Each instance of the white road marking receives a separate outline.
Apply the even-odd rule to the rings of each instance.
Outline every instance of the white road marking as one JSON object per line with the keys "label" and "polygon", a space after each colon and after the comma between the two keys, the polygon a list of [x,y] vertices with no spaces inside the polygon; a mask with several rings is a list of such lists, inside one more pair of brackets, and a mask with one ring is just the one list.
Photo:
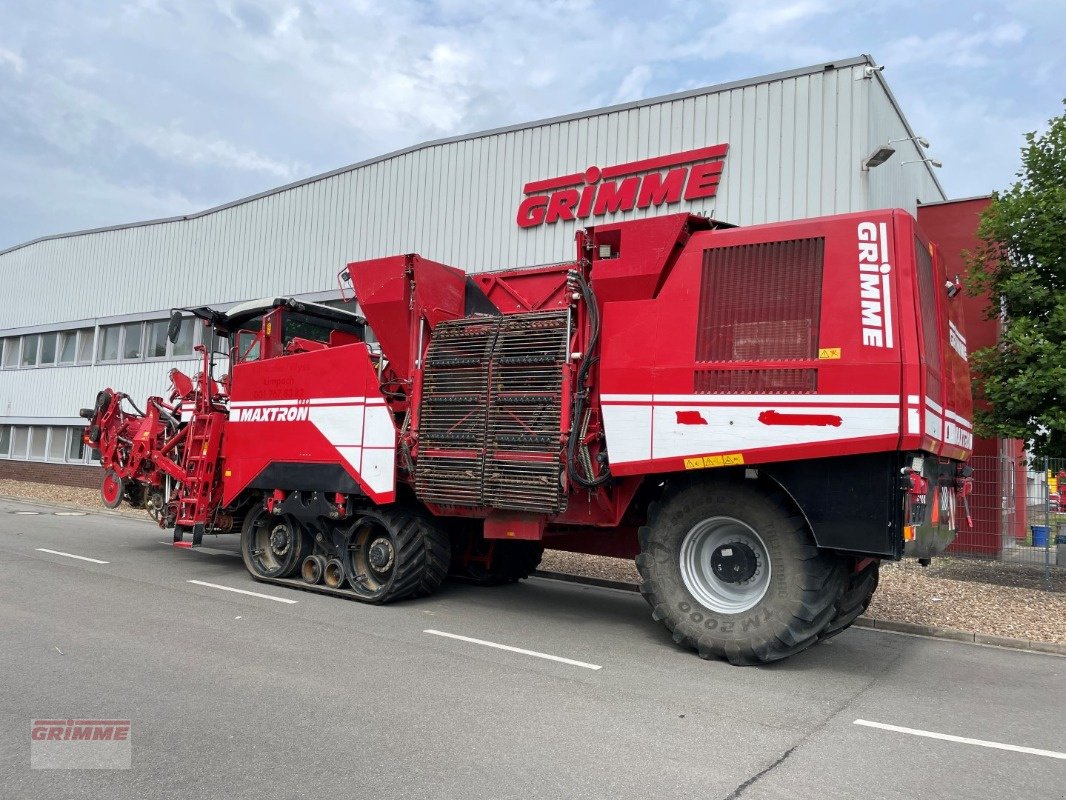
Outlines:
{"label": "white road marking", "polygon": [[856,719],[853,724],[923,737],[978,746],[1035,755],[1058,759],[1066,760],[1066,753],[1001,743],[922,730],[859,719]]}
{"label": "white road marking", "polygon": [[430,634],[476,644],[507,651],[531,656],[593,670],[601,670],[602,666],[576,660],[488,641],[431,629],[427,629],[422,633]]}
{"label": "white road marking", "polygon": [[60,512],[54,512],[54,516],[85,516],[87,512],[65,511]]}
{"label": "white road marking", "polygon": [[94,563],[99,564],[107,564],[111,562],[83,556],[42,548],[36,548],[37,551]]}
{"label": "white road marking", "polygon": [[279,597],[246,590],[216,584],[197,580],[188,580],[187,582],[193,584],[227,591],[289,604],[295,604],[299,602],[288,598]]}
{"label": "white road marking", "polygon": [[15,511],[14,514],[19,515],[40,515],[41,512],[33,511]]}

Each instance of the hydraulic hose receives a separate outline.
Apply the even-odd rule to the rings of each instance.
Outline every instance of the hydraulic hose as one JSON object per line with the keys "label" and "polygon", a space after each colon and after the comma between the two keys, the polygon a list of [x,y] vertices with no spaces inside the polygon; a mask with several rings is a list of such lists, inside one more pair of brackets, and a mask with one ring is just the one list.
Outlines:
{"label": "hydraulic hose", "polygon": [[[600,319],[595,297],[590,287],[579,271],[575,270],[572,274],[587,308],[591,332],[577,373],[575,399],[573,410],[571,429],[567,445],[567,471],[572,481],[580,486],[590,489],[603,485],[612,477],[608,466],[600,475],[585,477],[578,467],[581,459],[577,448],[582,445],[587,422],[583,423],[588,395],[588,390],[585,384],[591,369],[599,360],[598,355],[591,355],[596,351],[600,335]],[[585,461],[591,468],[591,462],[586,453]]]}

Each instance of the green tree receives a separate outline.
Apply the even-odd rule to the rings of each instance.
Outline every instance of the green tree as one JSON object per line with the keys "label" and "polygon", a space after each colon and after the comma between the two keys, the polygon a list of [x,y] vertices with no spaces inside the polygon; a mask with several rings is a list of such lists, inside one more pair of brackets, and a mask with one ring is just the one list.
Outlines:
{"label": "green tree", "polygon": [[1003,317],[999,346],[978,350],[971,356],[977,397],[989,404],[975,413],[977,434],[1033,440],[1036,453],[1055,456],[1066,456],[1066,113],[1050,120],[1046,133],[1026,133],[1018,179],[1007,191],[995,192],[978,225],[979,247],[967,257],[973,294],[987,293],[991,300],[988,318]]}

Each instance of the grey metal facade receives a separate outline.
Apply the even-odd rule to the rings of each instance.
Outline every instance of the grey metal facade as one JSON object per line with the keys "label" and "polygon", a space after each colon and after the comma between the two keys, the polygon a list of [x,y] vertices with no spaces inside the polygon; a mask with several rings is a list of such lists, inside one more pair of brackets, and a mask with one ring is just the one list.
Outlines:
{"label": "grey metal facade", "polygon": [[[894,159],[872,170],[863,170],[863,160],[878,144],[914,136],[872,59],[861,57],[413,147],[187,217],[46,237],[0,252],[0,271],[6,286],[0,314],[0,337],[10,338],[65,327],[97,328],[114,322],[164,315],[170,307],[232,302],[256,297],[330,293],[337,272],[346,262],[410,251],[472,271],[561,261],[571,257],[577,225],[685,210],[743,225],[892,206],[915,211],[916,204],[946,198],[927,163],[901,164],[926,155],[914,142],[897,142]],[[585,220],[521,229],[514,218],[527,182],[717,144],[729,143],[717,197]],[[0,424],[78,424],[77,407],[89,404],[96,389],[109,385],[138,397],[164,391],[169,367],[192,368],[186,359],[133,359],[119,363],[0,368]]]}

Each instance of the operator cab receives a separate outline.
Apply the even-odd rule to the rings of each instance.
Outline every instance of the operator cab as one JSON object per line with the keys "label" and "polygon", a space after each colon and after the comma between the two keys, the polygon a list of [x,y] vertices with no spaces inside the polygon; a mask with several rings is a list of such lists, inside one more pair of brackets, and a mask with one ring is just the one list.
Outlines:
{"label": "operator cab", "polygon": [[366,323],[363,317],[352,312],[317,303],[300,301],[290,298],[266,298],[238,304],[224,313],[206,307],[188,310],[212,327],[216,334],[230,340],[230,363],[235,364],[306,352],[365,341],[366,335]]}

